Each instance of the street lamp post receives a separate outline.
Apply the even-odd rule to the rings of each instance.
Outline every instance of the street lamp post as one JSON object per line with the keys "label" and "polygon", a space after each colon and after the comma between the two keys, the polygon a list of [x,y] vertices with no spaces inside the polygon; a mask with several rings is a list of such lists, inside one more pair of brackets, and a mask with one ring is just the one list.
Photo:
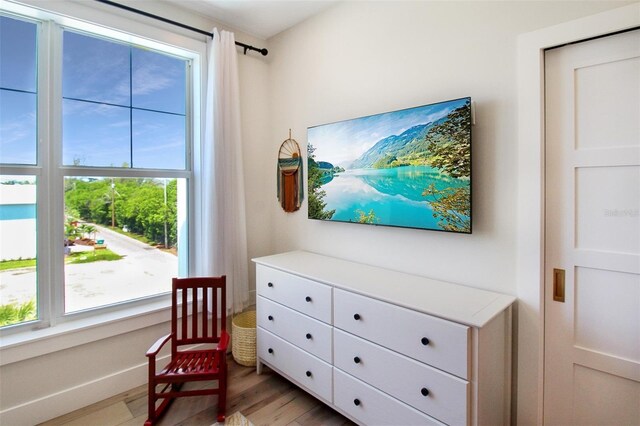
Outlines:
{"label": "street lamp post", "polygon": [[167,214],[167,179],[165,178],[163,179],[164,195],[164,245],[167,250],[168,248],[168,235]]}
{"label": "street lamp post", "polygon": [[112,223],[112,227],[115,227],[115,183],[112,177],[111,188],[111,209]]}

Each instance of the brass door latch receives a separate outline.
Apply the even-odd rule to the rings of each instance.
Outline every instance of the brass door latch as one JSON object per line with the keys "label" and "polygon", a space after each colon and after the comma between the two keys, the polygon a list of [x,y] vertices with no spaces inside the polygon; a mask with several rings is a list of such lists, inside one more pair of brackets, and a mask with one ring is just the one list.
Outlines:
{"label": "brass door latch", "polygon": [[554,268],[553,273],[553,300],[564,303],[565,301],[565,270],[561,269]]}

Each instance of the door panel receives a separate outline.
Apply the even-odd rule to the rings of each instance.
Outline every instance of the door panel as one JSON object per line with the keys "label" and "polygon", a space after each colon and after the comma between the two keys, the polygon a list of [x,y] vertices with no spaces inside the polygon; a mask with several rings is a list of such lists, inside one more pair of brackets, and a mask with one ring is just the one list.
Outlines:
{"label": "door panel", "polygon": [[[578,365],[574,366],[575,385],[576,391],[574,397],[574,403],[573,412],[575,424],[584,425],[637,425],[640,414],[640,402],[638,398],[640,387],[639,382],[608,374],[603,372]],[[615,417],[611,417],[611,412],[616,413]]]}
{"label": "door panel", "polygon": [[640,203],[640,166],[599,166],[597,167],[576,167],[576,174],[575,178],[576,186],[576,248],[603,251],[609,251],[621,253],[640,254],[640,222],[638,218],[638,207]]}
{"label": "door panel", "polygon": [[575,342],[576,346],[630,360],[640,362],[640,338],[619,338],[619,336],[640,336],[640,287],[638,283],[636,274],[623,273],[590,268],[578,267],[576,271],[575,302]]}
{"label": "door panel", "polygon": [[[640,30],[630,32],[551,50],[545,53],[546,142],[545,147],[546,180],[545,227],[545,345],[544,422],[550,425],[582,425],[593,424],[640,425]],[[554,267],[565,271],[564,302],[554,301]]]}
{"label": "door panel", "polygon": [[[627,81],[637,79],[640,74],[640,58],[631,58],[575,69],[576,97],[576,144],[578,149],[603,148],[610,148],[613,141],[618,147],[631,146],[638,146],[640,139],[640,106],[637,101],[638,94],[629,89]],[[607,125],[603,127],[602,122],[606,121]],[[583,109],[581,105],[589,105]],[[625,105],[624,109],[619,107]]]}

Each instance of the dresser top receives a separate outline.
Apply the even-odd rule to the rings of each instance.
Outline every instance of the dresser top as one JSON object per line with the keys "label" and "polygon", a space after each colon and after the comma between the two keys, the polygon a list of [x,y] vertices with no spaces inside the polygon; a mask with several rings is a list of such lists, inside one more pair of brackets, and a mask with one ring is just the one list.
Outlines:
{"label": "dresser top", "polygon": [[512,296],[446,282],[326,256],[303,251],[294,251],[285,253],[252,259],[255,263],[273,268],[390,303],[471,326],[481,327],[512,304],[516,299]]}

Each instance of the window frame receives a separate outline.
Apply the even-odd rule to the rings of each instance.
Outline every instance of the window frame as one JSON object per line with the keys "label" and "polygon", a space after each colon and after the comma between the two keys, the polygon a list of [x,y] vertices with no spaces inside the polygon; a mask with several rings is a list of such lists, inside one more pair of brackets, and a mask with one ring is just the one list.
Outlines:
{"label": "window frame", "polygon": [[[115,320],[125,320],[129,318],[150,318],[157,324],[164,315],[158,315],[159,310],[166,310],[170,304],[168,292],[143,298],[71,313],[64,313],[64,246],[55,242],[64,240],[64,177],[70,176],[186,178],[186,218],[188,243],[183,257],[179,257],[179,269],[187,275],[191,274],[198,262],[195,258],[196,235],[202,221],[195,209],[201,205],[195,196],[200,185],[197,178],[200,151],[202,96],[206,44],[198,40],[78,5],[70,16],[17,4],[3,2],[1,13],[6,16],[37,23],[37,165],[0,165],[0,174],[33,175],[37,180],[36,232],[37,262],[36,268],[38,320],[0,328],[0,351],[4,355],[6,349],[29,342],[68,333],[70,329],[93,328],[102,324],[117,334],[119,328],[107,327]],[[113,41],[151,49],[188,60],[185,117],[186,161],[185,170],[116,168],[108,167],[64,166],[62,162],[62,37],[65,29]],[[67,347],[75,345],[72,338]],[[94,22],[105,22],[108,27]],[[81,20],[88,15],[91,19]]]}

